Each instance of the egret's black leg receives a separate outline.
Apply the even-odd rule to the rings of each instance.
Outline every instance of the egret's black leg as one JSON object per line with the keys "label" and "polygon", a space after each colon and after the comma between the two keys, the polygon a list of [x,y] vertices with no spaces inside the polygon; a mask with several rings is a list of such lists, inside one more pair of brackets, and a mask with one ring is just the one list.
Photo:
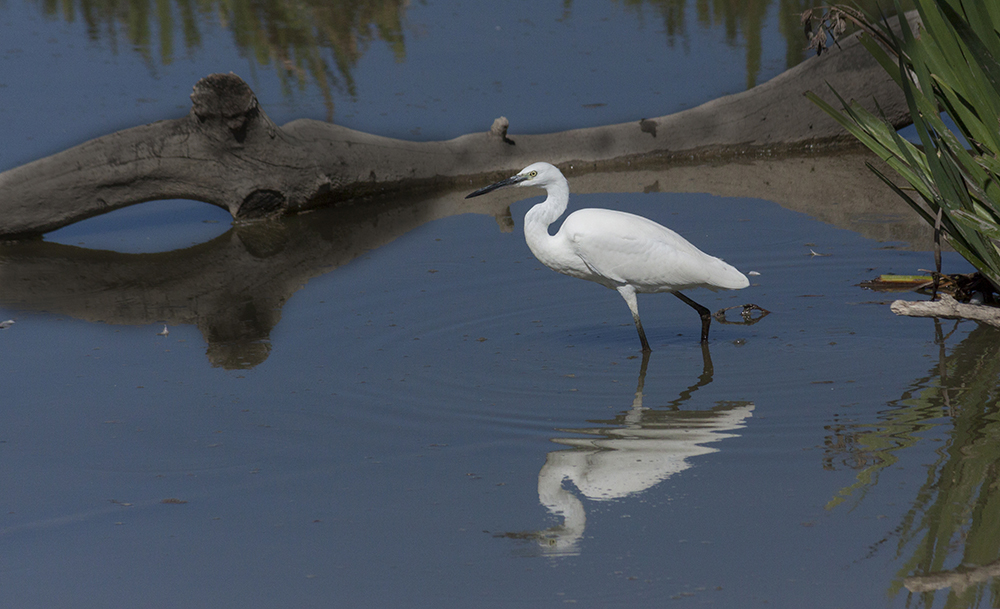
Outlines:
{"label": "egret's black leg", "polygon": [[634,315],[634,320],[640,339],[642,347],[642,351],[645,353],[651,352],[651,349],[646,338],[643,327],[639,318],[638,315]]}
{"label": "egret's black leg", "polygon": [[710,310],[692,300],[686,296],[679,292],[673,292],[674,295],[697,311],[701,317],[702,323],[701,342],[708,342],[709,329],[711,321],[711,314]]}

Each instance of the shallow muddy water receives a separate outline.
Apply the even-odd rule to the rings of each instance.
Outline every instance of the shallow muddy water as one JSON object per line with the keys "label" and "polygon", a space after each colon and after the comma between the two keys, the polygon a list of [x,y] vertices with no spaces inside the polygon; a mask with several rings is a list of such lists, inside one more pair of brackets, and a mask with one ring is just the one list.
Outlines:
{"label": "shallow muddy water", "polygon": [[[700,345],[698,316],[670,295],[641,296],[638,303],[653,352],[643,359],[628,310],[616,292],[552,272],[533,259],[520,232],[524,213],[539,197],[525,190],[465,201],[469,189],[425,199],[375,201],[364,209],[321,210],[271,223],[234,226],[213,207],[185,202],[156,203],[89,220],[34,241],[0,245],[0,319],[16,322],[0,332],[4,395],[0,417],[0,607],[552,607],[556,606],[985,607],[995,604],[993,573],[1000,551],[996,510],[998,331],[973,324],[895,317],[887,306],[897,295],[867,292],[856,285],[881,273],[912,273],[933,264],[926,231],[876,186],[858,156],[777,159],[604,174],[571,172],[572,207],[610,207],[650,216],[753,276],[746,291],[690,294],[712,310],[753,302],[773,312],[753,326],[714,324],[707,348]],[[78,113],[16,107],[6,86],[3,113],[50,118],[51,132],[17,122],[11,136],[24,147],[0,156],[4,169],[105,131],[111,122],[162,118],[166,108],[186,108],[186,90],[212,63],[201,50],[147,67],[127,53],[111,54],[69,24],[32,16],[32,4],[2,7],[5,31],[57,30],[44,42],[72,59],[104,57],[81,96],[108,105],[102,120],[81,121]],[[579,46],[596,30],[631,32],[682,61],[697,37],[713,37],[745,67],[753,45],[690,18],[702,4],[690,2],[686,35],[653,30],[651,5],[572,3],[504,21],[495,14],[446,19],[458,6],[429,2],[404,10],[405,64],[434,65],[434,40],[474,23],[574,35]],[[368,113],[374,66],[396,65],[392,46],[376,37],[354,67],[356,98],[337,92],[335,114],[369,131],[398,136],[401,123],[426,126],[415,138],[458,135],[440,115],[452,110],[471,121],[473,101],[415,89],[391,101],[404,118]],[[319,88],[282,94],[282,81],[261,63],[254,86],[277,121],[328,111]],[[784,3],[765,12],[760,80],[783,69],[786,45],[777,23]],[[578,93],[565,117],[558,103],[536,112],[537,127],[588,121]],[[497,96],[525,108],[548,96],[506,74]],[[222,26],[208,24],[203,45],[241,57]],[[704,96],[742,89],[749,78],[745,69]],[[9,51],[3,62],[27,73],[30,60]],[[959,256],[945,252],[946,271],[969,271]],[[473,66],[449,86],[471,88]],[[675,99],[657,114],[702,101]],[[494,108],[475,108],[488,126]]]}

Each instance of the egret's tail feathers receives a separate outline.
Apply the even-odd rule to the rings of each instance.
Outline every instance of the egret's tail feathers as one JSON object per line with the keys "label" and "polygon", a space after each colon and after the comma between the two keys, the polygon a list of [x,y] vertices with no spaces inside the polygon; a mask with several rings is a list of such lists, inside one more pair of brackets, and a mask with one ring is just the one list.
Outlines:
{"label": "egret's tail feathers", "polygon": [[705,265],[707,270],[705,283],[712,287],[709,289],[726,289],[731,290],[742,289],[748,287],[750,283],[748,278],[733,266],[718,258],[712,257],[708,257],[712,261]]}
{"label": "egret's tail feathers", "polygon": [[729,266],[728,273],[718,278],[716,285],[721,288],[733,290],[747,288],[750,284],[749,279],[742,273],[733,267]]}

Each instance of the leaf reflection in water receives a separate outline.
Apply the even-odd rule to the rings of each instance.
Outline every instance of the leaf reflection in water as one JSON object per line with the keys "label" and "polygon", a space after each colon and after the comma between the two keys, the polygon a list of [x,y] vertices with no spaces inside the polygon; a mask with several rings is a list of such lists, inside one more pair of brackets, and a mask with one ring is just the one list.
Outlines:
{"label": "leaf reflection in water", "polygon": [[568,478],[585,498],[597,501],[625,498],[642,492],[691,467],[687,459],[719,451],[704,445],[739,435],[729,432],[746,427],[745,420],[752,415],[754,403],[742,401],[720,402],[710,410],[684,410],[680,407],[700,388],[711,383],[714,372],[708,345],[702,344],[703,371],[694,384],[686,388],[665,408],[643,407],[644,384],[650,353],[643,354],[635,395],[631,408],[608,421],[591,421],[602,426],[559,431],[588,437],[556,437],[551,441],[573,448],[550,452],[538,476],[539,501],[550,513],[563,519],[563,523],[541,531],[506,533],[497,536],[516,539],[537,541],[543,553],[550,555],[577,555],[586,524],[586,513],[583,502],[572,492],[563,486],[563,481]]}
{"label": "leaf reflection in water", "polygon": [[[948,607],[978,607],[989,589],[995,600],[997,565],[1000,554],[1000,487],[995,481],[1000,470],[1000,382],[1000,330],[980,324],[948,352],[946,341],[964,322],[957,322],[946,335],[941,322],[935,319],[935,342],[940,346],[938,363],[926,376],[916,380],[900,400],[892,402],[878,423],[839,427],[828,443],[828,468],[836,461],[860,469],[855,484],[845,488],[826,506],[830,510],[854,495],[858,504],[878,482],[880,474],[902,458],[903,451],[915,447],[932,427],[949,426],[944,446],[935,451],[938,458],[928,465],[926,481],[914,496],[910,508],[894,530],[874,545],[872,551],[894,536],[898,538],[896,551],[903,563],[889,589],[890,596],[906,590],[921,595],[919,606],[933,606],[935,591],[949,588]],[[945,567],[956,563],[961,566],[952,570]]]}

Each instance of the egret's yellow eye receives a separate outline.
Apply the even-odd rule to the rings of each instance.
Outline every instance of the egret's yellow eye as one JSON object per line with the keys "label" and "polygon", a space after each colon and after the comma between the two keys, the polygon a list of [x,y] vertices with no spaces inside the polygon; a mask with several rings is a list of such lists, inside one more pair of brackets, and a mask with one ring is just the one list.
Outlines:
{"label": "egret's yellow eye", "polygon": [[529,178],[531,178],[536,177],[538,172],[536,171],[532,171],[528,173]]}

